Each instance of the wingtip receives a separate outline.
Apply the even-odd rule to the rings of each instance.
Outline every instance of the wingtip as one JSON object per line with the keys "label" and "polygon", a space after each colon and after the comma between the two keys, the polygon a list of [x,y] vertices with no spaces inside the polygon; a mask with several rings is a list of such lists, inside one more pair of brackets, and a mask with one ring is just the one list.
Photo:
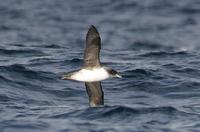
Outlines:
{"label": "wingtip", "polygon": [[94,25],[90,25],[87,35],[88,36],[90,34],[94,35],[99,36],[99,33],[97,29]]}
{"label": "wingtip", "polygon": [[90,28],[97,28],[93,25],[90,25]]}
{"label": "wingtip", "polygon": [[90,25],[89,30],[93,30],[97,31],[97,29],[94,25]]}

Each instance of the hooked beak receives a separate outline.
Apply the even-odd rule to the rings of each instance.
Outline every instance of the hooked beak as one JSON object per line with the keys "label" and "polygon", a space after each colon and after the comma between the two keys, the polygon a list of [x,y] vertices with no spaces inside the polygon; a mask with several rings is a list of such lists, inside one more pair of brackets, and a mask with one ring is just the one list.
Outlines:
{"label": "hooked beak", "polygon": [[64,75],[59,79],[66,80],[70,79],[69,78],[68,76]]}
{"label": "hooked beak", "polygon": [[122,76],[118,74],[114,75],[118,78],[122,78]]}
{"label": "hooked beak", "polygon": [[63,76],[59,79],[65,80],[67,78]]}

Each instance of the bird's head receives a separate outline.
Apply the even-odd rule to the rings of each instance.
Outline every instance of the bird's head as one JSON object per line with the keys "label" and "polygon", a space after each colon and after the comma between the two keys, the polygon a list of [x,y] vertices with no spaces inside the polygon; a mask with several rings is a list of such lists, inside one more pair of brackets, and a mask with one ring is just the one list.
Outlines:
{"label": "bird's head", "polygon": [[121,74],[120,76],[119,73],[115,70],[110,68],[106,68],[106,70],[111,78],[112,77],[122,78]]}

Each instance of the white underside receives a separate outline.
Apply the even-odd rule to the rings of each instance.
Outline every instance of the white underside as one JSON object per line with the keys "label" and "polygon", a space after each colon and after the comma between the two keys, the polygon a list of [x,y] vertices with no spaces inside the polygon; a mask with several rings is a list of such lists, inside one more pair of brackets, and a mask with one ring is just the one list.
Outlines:
{"label": "white underside", "polygon": [[71,79],[79,81],[88,82],[92,82],[101,81],[106,79],[109,78],[109,75],[106,70],[102,67],[103,68],[96,68],[89,70],[91,69],[82,69],[73,75],[72,74]]}

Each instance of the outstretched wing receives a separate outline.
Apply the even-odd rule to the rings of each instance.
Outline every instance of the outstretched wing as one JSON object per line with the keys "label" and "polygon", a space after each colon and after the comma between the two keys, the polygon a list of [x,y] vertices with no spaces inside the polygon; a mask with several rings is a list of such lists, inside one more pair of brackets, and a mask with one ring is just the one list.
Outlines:
{"label": "outstretched wing", "polygon": [[89,97],[89,100],[90,106],[94,106],[103,105],[104,103],[104,94],[102,89],[101,82],[86,82],[85,84],[87,93]]}
{"label": "outstretched wing", "polygon": [[84,54],[84,66],[87,67],[96,67],[100,66],[99,54],[101,47],[101,39],[99,34],[96,28],[92,25],[89,29],[86,36],[86,46]]}

